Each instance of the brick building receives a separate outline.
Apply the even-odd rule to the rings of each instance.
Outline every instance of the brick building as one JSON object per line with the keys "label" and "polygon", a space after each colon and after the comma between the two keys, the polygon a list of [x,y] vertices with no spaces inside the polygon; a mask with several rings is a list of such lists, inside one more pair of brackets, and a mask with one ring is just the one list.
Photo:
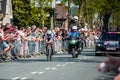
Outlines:
{"label": "brick building", "polygon": [[67,6],[65,6],[60,3],[58,4],[56,4],[56,12],[57,14],[56,19],[57,25],[58,23],[60,27],[63,27],[63,25],[66,30],[68,26],[68,20],[67,22],[68,14],[68,9],[65,7]]}

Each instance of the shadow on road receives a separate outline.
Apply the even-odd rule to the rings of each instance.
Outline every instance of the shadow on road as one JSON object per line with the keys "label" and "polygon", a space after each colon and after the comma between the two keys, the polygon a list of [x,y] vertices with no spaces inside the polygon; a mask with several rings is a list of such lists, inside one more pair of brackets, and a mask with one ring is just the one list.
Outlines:
{"label": "shadow on road", "polygon": [[[83,55],[83,54],[78,56],[78,58],[72,58],[72,55],[65,53],[59,53],[61,54],[56,54],[52,56],[52,61],[50,62],[79,62],[92,63],[99,63],[102,61],[101,57],[103,56],[99,57],[95,56],[91,55],[93,56]],[[48,58],[44,55],[42,55],[42,56],[30,58],[28,58],[20,60],[12,61],[13,62],[26,63],[31,63],[34,62],[32,63],[37,62],[48,62],[47,59]],[[105,57],[105,56],[104,55],[104,57]],[[11,61],[10,60],[10,62],[11,62]]]}
{"label": "shadow on road", "polygon": [[[64,56],[66,57],[60,56],[53,56],[52,59],[51,63],[52,62],[79,62],[92,63],[99,63],[102,61],[100,60],[89,58],[88,59],[83,57],[83,58],[78,57],[80,58],[73,58],[70,56]],[[43,57],[41,58],[32,58],[34,59],[30,58],[32,59],[28,58],[30,59],[25,59],[14,61],[13,62],[26,63],[39,62],[48,62],[46,58],[47,57]]]}
{"label": "shadow on road", "polygon": [[102,61],[91,59],[78,58],[66,57],[54,57],[53,60],[53,62],[85,62],[89,63],[87,62],[96,63],[100,63]]}
{"label": "shadow on road", "polygon": [[[33,62],[34,63],[34,62],[47,62],[47,60],[46,59],[22,59],[22,60],[16,60],[15,62],[19,62],[19,63],[32,63]],[[14,61],[13,61],[14,62]]]}

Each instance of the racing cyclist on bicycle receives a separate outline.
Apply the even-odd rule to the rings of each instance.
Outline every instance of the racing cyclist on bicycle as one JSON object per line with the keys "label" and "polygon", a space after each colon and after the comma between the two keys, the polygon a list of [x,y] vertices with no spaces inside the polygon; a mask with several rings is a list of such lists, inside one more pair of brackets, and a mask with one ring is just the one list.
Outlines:
{"label": "racing cyclist on bicycle", "polygon": [[[50,43],[50,45],[52,49],[52,55],[53,55],[55,51],[54,50],[54,46],[55,34],[50,30],[48,30],[45,34],[44,41],[45,39],[46,50],[47,52],[47,47]],[[47,54],[47,53],[46,52],[46,54]]]}

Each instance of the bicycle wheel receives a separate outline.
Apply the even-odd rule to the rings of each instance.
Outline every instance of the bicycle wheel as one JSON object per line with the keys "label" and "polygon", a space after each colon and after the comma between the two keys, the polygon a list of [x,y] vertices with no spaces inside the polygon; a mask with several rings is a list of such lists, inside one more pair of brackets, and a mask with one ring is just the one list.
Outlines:
{"label": "bicycle wheel", "polygon": [[48,45],[47,48],[47,61],[51,61],[52,55],[52,50],[50,45]]}
{"label": "bicycle wheel", "polygon": [[76,49],[72,48],[72,57],[75,58],[76,58],[76,55],[75,50]]}

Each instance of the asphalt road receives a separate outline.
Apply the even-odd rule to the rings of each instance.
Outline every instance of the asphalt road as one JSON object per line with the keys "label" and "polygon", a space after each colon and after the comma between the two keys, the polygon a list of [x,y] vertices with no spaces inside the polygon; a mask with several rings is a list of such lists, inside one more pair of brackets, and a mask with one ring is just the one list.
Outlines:
{"label": "asphalt road", "polygon": [[79,55],[79,57],[75,59],[72,58],[72,56],[66,53],[62,53],[56,54],[54,55],[52,61],[47,63],[46,56],[35,57],[33,58],[25,59],[18,61],[14,62],[10,62],[0,63],[0,80],[113,80],[114,74],[112,73],[107,74],[99,73],[97,70],[98,62],[99,64],[102,60],[103,61],[108,59],[104,56],[102,56],[98,57],[94,56],[94,49],[92,48],[88,48],[90,49],[84,49],[84,52],[83,50],[82,55]]}

